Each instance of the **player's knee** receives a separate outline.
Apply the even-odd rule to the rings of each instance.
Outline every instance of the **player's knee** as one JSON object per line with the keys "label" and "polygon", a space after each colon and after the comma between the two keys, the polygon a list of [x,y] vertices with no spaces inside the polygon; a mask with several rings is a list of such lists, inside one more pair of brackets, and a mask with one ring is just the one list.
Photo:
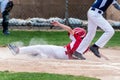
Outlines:
{"label": "player's knee", "polygon": [[115,32],[113,28],[110,29],[106,31],[110,36],[113,36]]}
{"label": "player's knee", "polygon": [[5,12],[2,13],[3,21],[4,22],[8,22],[9,20],[9,13]]}
{"label": "player's knee", "polygon": [[3,25],[7,25],[9,23],[9,19],[3,19],[2,24]]}
{"label": "player's knee", "polygon": [[114,29],[113,31],[112,29],[111,34],[114,35],[115,33]]}

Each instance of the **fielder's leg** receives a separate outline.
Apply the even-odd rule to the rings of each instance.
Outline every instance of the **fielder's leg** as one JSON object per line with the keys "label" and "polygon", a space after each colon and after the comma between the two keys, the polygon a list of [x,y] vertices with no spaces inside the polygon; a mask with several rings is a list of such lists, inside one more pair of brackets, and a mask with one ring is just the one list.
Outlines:
{"label": "fielder's leg", "polygon": [[[101,15],[103,14],[98,14],[100,13],[96,14],[96,11],[93,16],[89,15],[89,18],[91,18],[91,20],[101,28],[104,32],[102,36],[95,42],[95,44],[90,47],[90,49],[94,54],[96,56],[100,58],[100,57],[104,57],[100,54],[99,49],[100,48],[104,47],[104,45],[110,40],[114,33],[114,29],[112,27],[108,22],[109,21],[105,20],[105,18]],[[97,18],[96,16],[97,14]],[[93,13],[93,12],[92,11],[92,13]]]}
{"label": "fielder's leg", "polygon": [[[78,54],[79,56],[76,56],[76,57],[80,58],[79,56],[81,56],[89,46],[94,37],[95,37],[97,26],[92,20],[90,16],[93,16],[93,14],[90,13],[90,11],[88,11],[88,27],[87,28],[88,28],[88,32],[87,35],[85,37],[82,41],[76,51],[77,51],[77,53],[74,54]],[[73,54],[75,56],[75,55]],[[78,52],[79,52],[79,53]]]}
{"label": "fielder's leg", "polygon": [[3,30],[3,34],[8,35],[11,33],[8,31],[9,17],[9,13],[5,11],[2,13],[3,21],[2,22]]}
{"label": "fielder's leg", "polygon": [[4,0],[1,4],[1,11],[3,20],[2,23],[3,29],[3,33],[6,35],[10,34],[9,30],[8,32],[9,19],[9,14],[13,7],[13,2],[8,0]]}

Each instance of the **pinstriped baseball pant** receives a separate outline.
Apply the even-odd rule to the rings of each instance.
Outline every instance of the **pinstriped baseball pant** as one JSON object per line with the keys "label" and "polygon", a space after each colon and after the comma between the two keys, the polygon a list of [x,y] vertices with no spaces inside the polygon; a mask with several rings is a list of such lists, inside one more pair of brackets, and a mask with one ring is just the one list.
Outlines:
{"label": "pinstriped baseball pant", "polygon": [[114,33],[114,30],[107,20],[105,20],[105,18],[101,15],[103,14],[101,14],[96,11],[91,10],[91,7],[88,11],[88,15],[87,13],[88,19],[88,32],[86,36],[83,40],[80,45],[77,49],[76,51],[82,54],[87,48],[90,44],[95,36],[97,28],[97,27],[101,28],[104,32],[100,38],[94,43],[101,48],[104,47],[106,43],[110,40]]}

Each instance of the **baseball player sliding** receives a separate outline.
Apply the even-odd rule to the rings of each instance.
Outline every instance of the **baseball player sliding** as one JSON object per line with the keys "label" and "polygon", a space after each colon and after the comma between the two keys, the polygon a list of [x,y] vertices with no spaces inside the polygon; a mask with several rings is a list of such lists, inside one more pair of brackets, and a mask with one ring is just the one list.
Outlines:
{"label": "baseball player sliding", "polygon": [[[58,27],[58,26],[66,30],[67,32],[68,30],[69,36],[69,37],[71,41],[70,43],[63,47],[64,46],[49,45],[37,45],[22,47],[18,48],[18,47],[11,44],[8,45],[8,48],[13,52],[11,53],[18,54],[31,54],[35,56],[37,55],[41,55],[43,54],[47,56],[48,58],[50,57],[58,59],[77,59],[72,57],[73,52],[77,49],[80,44],[82,40],[86,35],[86,30],[85,30],[82,28],[78,28],[78,27],[73,29],[73,30],[68,26],[67,26],[56,21],[55,21],[51,23],[52,25]],[[81,55],[81,60],[85,60],[86,59],[82,56]],[[84,52],[85,53],[87,50]]]}
{"label": "baseball player sliding", "polygon": [[0,7],[3,20],[2,22],[3,30],[3,34],[7,35],[11,33],[8,31],[9,18],[9,14],[11,10],[13,7],[13,1],[11,0],[0,0]]}
{"label": "baseball player sliding", "polygon": [[96,33],[97,27],[99,26],[104,32],[102,36],[95,42],[95,44],[90,47],[90,49],[94,54],[96,56],[100,58],[101,58],[101,53],[100,55],[99,48],[100,48],[104,47],[106,43],[110,40],[114,33],[114,29],[112,27],[108,22],[102,15],[112,3],[113,5],[116,9],[120,10],[120,6],[117,1],[118,0],[95,0],[95,1],[92,5],[88,11],[88,32],[86,36],[82,41],[78,48],[77,49],[73,54],[73,57],[77,58],[81,58],[81,56],[83,53],[87,48],[90,44],[94,37]]}

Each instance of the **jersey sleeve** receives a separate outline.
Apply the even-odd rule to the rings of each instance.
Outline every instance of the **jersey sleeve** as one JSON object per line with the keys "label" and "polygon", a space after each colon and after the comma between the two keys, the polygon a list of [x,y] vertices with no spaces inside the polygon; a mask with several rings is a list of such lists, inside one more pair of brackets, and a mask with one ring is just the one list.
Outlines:
{"label": "jersey sleeve", "polygon": [[114,0],[112,4],[113,4],[114,7],[118,10],[120,10],[120,4],[116,1],[118,0]]}
{"label": "jersey sleeve", "polygon": [[118,3],[117,0],[113,0],[113,3],[111,4],[115,4]]}

